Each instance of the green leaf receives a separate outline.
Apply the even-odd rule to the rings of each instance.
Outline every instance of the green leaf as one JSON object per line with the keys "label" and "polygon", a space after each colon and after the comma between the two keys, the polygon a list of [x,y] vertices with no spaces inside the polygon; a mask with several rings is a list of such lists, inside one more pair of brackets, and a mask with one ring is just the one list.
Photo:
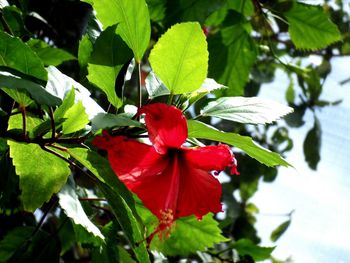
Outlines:
{"label": "green leaf", "polygon": [[61,207],[67,216],[73,220],[75,224],[80,225],[85,228],[88,232],[92,233],[94,236],[99,238],[104,239],[104,237],[101,232],[90,220],[87,216],[82,206],[76,193],[74,188],[70,184],[66,184],[61,190],[58,194],[59,199],[59,203]]}
{"label": "green leaf", "polygon": [[64,117],[66,119],[63,123],[63,125],[62,130],[64,134],[68,134],[73,133],[82,129],[89,123],[89,119],[87,114],[85,113],[85,109],[81,101],[79,101],[76,103],[70,108],[65,112]]}
{"label": "green leaf", "polygon": [[319,120],[315,117],[314,125],[313,128],[311,128],[307,134],[303,144],[303,148],[305,157],[305,160],[308,164],[311,169],[316,170],[319,162],[321,158],[320,156],[321,142],[321,137],[322,133],[321,126]]}
{"label": "green leaf", "polygon": [[56,156],[43,150],[39,145],[14,142],[9,140],[8,144],[10,148],[10,157],[11,157],[20,181],[20,188],[22,192],[21,197],[25,211],[33,212],[45,202],[49,200],[53,194],[58,192],[65,183],[70,173],[69,164]]}
{"label": "green leaf", "polygon": [[[29,132],[29,137],[34,137],[34,132],[35,128],[39,126],[39,125],[44,122],[38,117],[30,113],[27,113],[26,116],[26,131]],[[18,114],[14,115],[12,115],[9,119],[8,126],[8,130],[14,130],[18,129],[22,130],[23,128],[23,124],[22,115]]]}
{"label": "green leaf", "polygon": [[100,247],[93,250],[92,257],[92,263],[98,263],[102,262],[107,263],[121,262],[126,263],[136,263],[131,257],[129,253],[121,246],[116,244],[121,243],[118,236],[118,232],[121,230],[116,222],[112,221],[103,227],[102,231],[105,236],[105,244]]}
{"label": "green leaf", "polygon": [[132,0],[134,1],[126,0],[89,0],[84,2],[92,3],[94,8],[97,13],[97,17],[103,25],[104,29],[113,25],[118,24],[116,31],[129,47],[133,51],[136,61],[140,62],[149,44],[151,28],[150,25],[150,19],[148,9],[145,0]]}
{"label": "green leaf", "polygon": [[[202,220],[198,220],[195,216],[186,217],[177,219],[176,222],[172,228],[169,236],[161,240],[158,235],[155,235],[150,245],[151,250],[156,250],[166,255],[172,256],[179,255],[186,256],[197,251],[203,251],[214,246],[215,244],[227,241],[229,240],[221,235],[221,230],[218,226],[218,222],[213,218],[213,214],[210,213],[205,215]],[[137,208],[139,213],[142,218],[144,223],[148,228],[148,236],[154,231],[155,224],[158,220],[150,211],[141,204],[139,200]]]}
{"label": "green leaf", "polygon": [[81,148],[71,148],[67,150],[71,156],[84,166],[99,179],[98,185],[99,189],[103,192],[109,203],[120,225],[123,230],[125,235],[139,262],[150,262],[144,242],[141,242],[144,238],[137,220],[137,214],[133,198],[131,194],[123,183],[119,180],[112,170],[107,160],[101,157],[96,152]]}
{"label": "green leaf", "polygon": [[49,234],[40,230],[34,235],[35,227],[17,227],[9,232],[5,237],[0,243],[0,263],[11,262],[48,262],[48,260],[51,262],[59,262],[59,252],[60,245],[55,238],[50,238]]}
{"label": "green leaf", "polygon": [[212,140],[229,144],[242,150],[248,155],[253,158],[267,166],[275,166],[279,165],[286,166],[286,167],[291,165],[278,154],[270,151],[260,146],[253,141],[252,138],[234,133],[226,133],[218,130],[213,127],[197,121],[192,120],[188,120],[188,137],[192,137],[194,138]]}
{"label": "green leaf", "polygon": [[255,261],[262,261],[267,259],[270,258],[271,254],[275,247],[263,247],[255,245],[251,240],[247,239],[241,239],[234,243],[233,248],[235,248],[241,256],[248,255],[252,257]]}
{"label": "green leaf", "polygon": [[9,232],[4,238],[4,239],[0,241],[0,262],[3,263],[7,262],[11,258],[13,254],[15,254],[17,249],[21,247],[25,242],[32,234],[34,230],[34,228],[30,227],[18,227]]}
{"label": "green leaf", "polygon": [[191,104],[197,101],[208,94],[216,90],[223,89],[227,88],[227,87],[218,83],[213,79],[208,78],[206,79],[205,79],[202,85],[199,89],[195,91],[190,93],[188,97],[190,104]]}
{"label": "green leaf", "polygon": [[283,116],[293,111],[293,109],[289,107],[273,101],[256,97],[223,97],[211,102],[205,107],[201,111],[201,115],[206,116],[216,117],[228,120],[242,123],[261,124],[271,123],[277,120]]}
{"label": "green leaf", "polygon": [[28,92],[24,90],[20,90],[15,88],[10,88],[2,87],[1,89],[14,100],[22,107],[26,107],[33,103],[33,101],[28,94]]}
{"label": "green leaf", "polygon": [[300,3],[294,2],[292,7],[289,11],[284,14],[287,19],[289,23],[289,32],[292,40],[295,45],[297,49],[315,50],[323,48],[333,43],[341,40],[341,35],[337,27],[329,18],[324,12],[320,6],[309,5]]}
{"label": "green leaf", "polygon": [[291,224],[291,220],[287,220],[280,225],[274,230],[272,232],[270,236],[271,241],[275,242],[283,235],[290,225]]}
{"label": "green leaf", "polygon": [[104,129],[116,127],[121,127],[125,126],[134,127],[142,127],[142,125],[138,122],[131,119],[121,114],[117,115],[106,113],[100,113],[94,117],[91,122],[92,124],[92,130],[96,131],[96,130],[100,129]]}
{"label": "green leaf", "polygon": [[199,24],[195,22],[190,22],[173,25],[165,34],[164,33],[155,45],[150,54],[149,61],[154,71],[172,94],[179,94],[188,93],[198,89],[202,84],[206,77],[208,68],[208,58],[207,43],[203,32]]}
{"label": "green leaf", "polygon": [[7,6],[3,8],[2,9],[2,15],[7,25],[10,29],[13,35],[20,37],[27,33],[25,29],[23,19],[23,15],[20,9],[19,9],[15,6]]}
{"label": "green leaf", "polygon": [[165,17],[166,10],[165,1],[163,0],[146,0],[149,11],[150,19],[153,21],[158,22],[162,21]]}
{"label": "green leaf", "polygon": [[231,9],[235,10],[240,13],[244,14],[246,16],[252,16],[254,13],[254,8],[253,1],[241,0],[238,0],[234,1],[228,1],[227,4],[229,9]]}
{"label": "green leaf", "polygon": [[215,79],[219,82],[229,87],[229,95],[236,96],[240,96],[244,94],[244,88],[249,78],[249,74],[252,66],[257,58],[257,52],[255,44],[253,41],[244,24],[240,23],[235,25],[224,28],[219,33],[208,39],[209,49],[209,63],[210,61],[209,70],[209,76]]}
{"label": "green leaf", "polygon": [[80,68],[82,68],[87,67],[91,54],[93,50],[93,46],[90,40],[88,35],[84,35],[80,41],[79,40],[78,56],[78,60]]}
{"label": "green leaf", "polygon": [[[75,101],[81,101],[85,108],[85,111],[89,117],[90,120],[98,114],[104,112],[104,111],[95,100],[90,97],[91,94],[89,90],[73,79],[62,73],[54,66],[50,66],[46,69],[49,73],[49,80],[45,89],[49,91],[53,94],[62,99],[66,99],[68,93],[74,88]],[[64,106],[67,107],[68,105]]]}
{"label": "green leaf", "polygon": [[120,98],[117,97],[115,89],[115,82],[120,71],[124,64],[132,58],[130,50],[119,36],[115,34],[116,26],[111,26],[101,33],[99,37],[96,41],[94,47],[88,66],[88,75],[87,77],[89,81],[101,89],[106,94],[108,99],[111,104],[118,108],[122,106],[122,102]]}
{"label": "green leaf", "polygon": [[63,63],[63,62],[76,59],[77,58],[68,52],[62,49],[52,47],[45,42],[41,40],[37,39],[30,39],[27,43],[30,47],[38,56],[43,62],[46,66],[50,65],[57,66]]}
{"label": "green leaf", "polygon": [[32,99],[36,101],[39,105],[56,106],[61,104],[61,99],[55,96],[48,92],[45,88],[40,85],[35,83],[28,80],[23,79],[16,76],[8,73],[6,72],[0,72],[0,87],[5,87],[17,90],[26,90],[30,95]]}
{"label": "green leaf", "polygon": [[0,31],[0,66],[5,66],[16,70],[27,75],[29,75],[45,81],[47,80],[47,73],[42,62],[38,56],[24,43],[18,38],[13,37],[5,33]]}

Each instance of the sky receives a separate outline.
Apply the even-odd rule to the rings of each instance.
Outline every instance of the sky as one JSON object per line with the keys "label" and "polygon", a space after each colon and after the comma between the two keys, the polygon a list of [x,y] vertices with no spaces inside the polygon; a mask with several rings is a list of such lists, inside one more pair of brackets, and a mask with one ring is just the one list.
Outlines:
{"label": "sky", "polygon": [[[348,138],[350,109],[350,83],[340,86],[339,82],[350,77],[349,69],[350,57],[332,59],[332,71],[325,83],[322,98],[333,101],[343,98],[343,102],[338,106],[324,108],[316,113],[321,123],[322,133],[321,160],[316,171],[310,170],[304,160],[303,149],[303,141],[307,132],[313,125],[313,114],[306,114],[304,120],[306,124],[300,129],[290,129],[294,144],[293,150],[287,155],[287,159],[295,168],[281,168],[276,181],[271,184],[262,182],[257,193],[252,200],[260,209],[257,225],[260,234],[263,238],[263,246],[277,245],[273,255],[279,259],[293,258],[293,262],[306,262],[310,263],[329,262],[335,263],[350,262],[350,208],[349,204],[350,196],[350,177],[347,173],[350,169],[350,142]],[[287,77],[280,72],[276,75],[276,79],[271,85],[266,85],[262,88],[261,97],[272,98],[285,104],[284,93],[289,83]],[[289,218],[278,215],[288,213],[294,209],[291,226],[275,245],[269,241],[271,231]],[[318,58],[312,56],[305,63],[318,63]]]}

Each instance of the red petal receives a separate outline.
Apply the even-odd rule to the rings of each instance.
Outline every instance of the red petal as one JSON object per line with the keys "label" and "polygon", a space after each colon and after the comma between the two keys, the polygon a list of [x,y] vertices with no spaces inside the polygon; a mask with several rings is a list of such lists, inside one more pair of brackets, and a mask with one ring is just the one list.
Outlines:
{"label": "red petal", "polygon": [[186,161],[190,166],[202,169],[208,171],[214,171],[212,170],[220,171],[224,170],[226,166],[227,167],[231,165],[233,160],[233,156],[228,145],[223,145],[192,148],[183,148]]}
{"label": "red petal", "polygon": [[166,104],[160,103],[156,103],[144,106],[139,110],[139,114],[146,113],[145,120],[148,131],[150,140],[157,151],[162,154],[166,152],[168,148],[178,148],[184,143],[187,138],[187,123],[185,118],[181,111],[174,106],[170,106]]}
{"label": "red petal", "polygon": [[199,220],[203,216],[210,212],[216,213],[222,211],[222,207],[220,201],[222,190],[220,182],[213,176],[207,171],[199,169],[194,168],[191,164],[185,163],[180,163],[181,167],[182,167],[181,172],[180,187],[181,191],[179,192],[177,208],[176,214],[176,218],[181,217],[188,216],[194,214]]}

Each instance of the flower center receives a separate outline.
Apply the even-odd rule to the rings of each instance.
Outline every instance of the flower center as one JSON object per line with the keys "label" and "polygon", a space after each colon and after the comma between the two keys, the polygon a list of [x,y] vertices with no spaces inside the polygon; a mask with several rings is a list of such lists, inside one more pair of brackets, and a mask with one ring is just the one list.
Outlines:
{"label": "flower center", "polygon": [[160,220],[160,224],[167,226],[169,226],[173,223],[174,219],[174,217],[173,210],[171,209],[166,209],[164,210],[160,210],[160,214],[161,216]]}

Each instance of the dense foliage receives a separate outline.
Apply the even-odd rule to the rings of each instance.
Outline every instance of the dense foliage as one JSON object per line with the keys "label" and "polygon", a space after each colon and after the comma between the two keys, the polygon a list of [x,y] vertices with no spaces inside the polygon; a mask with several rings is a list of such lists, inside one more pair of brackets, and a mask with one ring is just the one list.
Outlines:
{"label": "dense foliage", "polygon": [[[322,86],[331,70],[330,61],[333,57],[349,54],[349,16],[343,9],[342,0],[317,6],[291,0],[187,0],[50,0],[9,0],[0,2],[0,234],[0,262],[81,262],[148,262],[158,260],[178,261],[182,259],[210,262],[253,262],[269,259],[273,262],[281,262],[271,256],[274,247],[262,247],[254,225],[259,209],[250,201],[261,181],[274,182],[278,166],[291,166],[282,156],[294,146],[286,126],[302,127],[305,111],[314,113],[314,126],[305,137],[304,146],[305,161],[315,170],[320,159],[321,129],[316,109],[340,103],[321,100]],[[180,214],[159,235],[160,217],[143,193],[135,190],[122,178],[123,169],[131,165],[127,160],[111,158],[116,145],[97,148],[94,142],[103,133],[114,138],[132,139],[139,146],[151,143],[157,151],[164,145],[155,139],[156,133],[164,128],[147,120],[148,108],[143,105],[160,105],[158,114],[166,114],[169,104],[183,118],[185,130],[177,134],[165,129],[176,141],[176,147],[165,145],[172,155],[173,148],[183,151],[178,134],[183,134],[186,146],[192,149],[224,149],[222,144],[229,145],[236,159],[239,175],[229,175],[229,168],[222,172],[225,177],[221,198],[226,213],[214,216],[215,209],[196,211],[185,209],[191,216]],[[288,106],[257,97],[261,84],[273,82],[276,70],[285,71],[291,83],[281,83],[281,89],[285,89]],[[276,242],[289,226],[292,218],[289,213],[271,235],[271,241]],[[320,64],[303,66],[303,58],[313,54],[322,59]],[[181,188],[189,196],[197,195],[197,185],[193,183]],[[148,190],[151,197],[162,191],[155,183],[154,189]],[[286,124],[274,122],[287,114]],[[182,160],[181,165],[191,172],[190,164]],[[213,179],[219,171],[205,174]],[[166,121],[172,127],[173,114]],[[129,151],[130,144],[122,150]]]}

